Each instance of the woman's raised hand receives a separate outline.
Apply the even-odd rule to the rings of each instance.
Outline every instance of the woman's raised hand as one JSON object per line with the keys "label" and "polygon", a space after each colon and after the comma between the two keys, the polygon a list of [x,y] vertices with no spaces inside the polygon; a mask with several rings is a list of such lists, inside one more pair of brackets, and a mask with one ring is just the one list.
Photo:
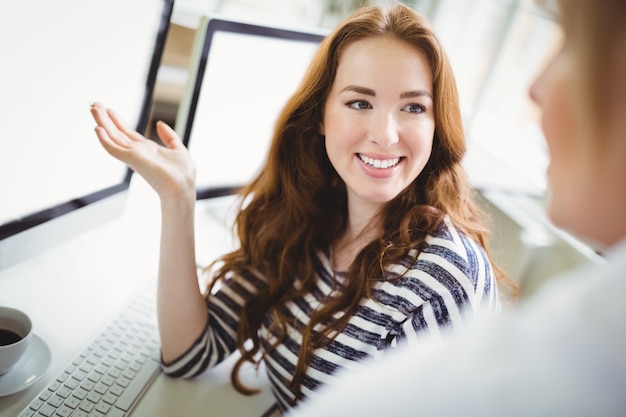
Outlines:
{"label": "woman's raised hand", "polygon": [[143,177],[158,194],[161,199],[177,198],[186,197],[195,199],[195,166],[189,153],[173,129],[163,122],[159,121],[156,126],[157,134],[165,146],[160,145],[153,141],[146,138],[126,125],[114,111],[106,108],[100,103],[92,103],[91,108],[91,113],[97,124],[95,131],[100,142],[109,154],[125,163],[132,169]]}

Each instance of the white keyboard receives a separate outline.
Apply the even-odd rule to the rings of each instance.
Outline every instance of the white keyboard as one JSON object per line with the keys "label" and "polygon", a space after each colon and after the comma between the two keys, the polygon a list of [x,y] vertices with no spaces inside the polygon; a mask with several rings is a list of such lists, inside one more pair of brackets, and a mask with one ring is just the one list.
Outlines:
{"label": "white keyboard", "polygon": [[128,306],[72,363],[41,391],[19,415],[19,417],[119,417],[128,416],[143,393],[160,371],[160,346],[155,313],[154,289],[150,288],[139,293]]}

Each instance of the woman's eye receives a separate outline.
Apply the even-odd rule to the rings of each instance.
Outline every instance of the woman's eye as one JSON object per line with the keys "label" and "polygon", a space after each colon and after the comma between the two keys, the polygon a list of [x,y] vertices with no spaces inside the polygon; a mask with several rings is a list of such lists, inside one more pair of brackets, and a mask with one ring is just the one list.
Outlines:
{"label": "woman's eye", "polygon": [[426,111],[426,107],[420,104],[414,103],[404,106],[403,110],[408,112],[411,113],[423,113]]}
{"label": "woman's eye", "polygon": [[347,103],[347,105],[351,108],[358,110],[363,110],[372,108],[371,107],[371,106],[367,101],[363,100],[354,100]]}

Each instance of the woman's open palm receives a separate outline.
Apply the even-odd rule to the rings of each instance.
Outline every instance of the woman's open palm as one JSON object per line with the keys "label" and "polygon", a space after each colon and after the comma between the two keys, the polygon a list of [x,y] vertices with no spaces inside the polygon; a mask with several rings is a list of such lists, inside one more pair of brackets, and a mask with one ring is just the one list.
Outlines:
{"label": "woman's open palm", "polygon": [[103,147],[114,157],[125,163],[144,178],[153,189],[157,192],[161,199],[174,198],[195,195],[195,167],[189,153],[175,132],[166,124],[162,122],[157,123],[156,130],[159,137],[166,146],[162,146],[146,138],[126,125],[114,111],[106,108],[100,103],[94,103],[91,107],[91,113],[97,124],[95,131]]}

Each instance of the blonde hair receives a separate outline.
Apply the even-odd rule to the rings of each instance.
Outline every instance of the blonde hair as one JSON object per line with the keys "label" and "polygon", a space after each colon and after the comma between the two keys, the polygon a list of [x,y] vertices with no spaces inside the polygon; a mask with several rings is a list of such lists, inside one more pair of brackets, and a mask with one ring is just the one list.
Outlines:
{"label": "blonde hair", "polygon": [[[621,0],[559,0],[562,24],[567,44],[565,46],[574,55],[577,79],[575,80],[579,117],[589,134],[596,142],[605,136],[602,132],[606,125],[608,114],[608,99],[611,93],[611,77],[606,76],[607,68],[611,68],[611,60],[615,55],[616,39],[623,38],[626,30],[626,0]],[[621,54],[626,54],[624,49]]]}

